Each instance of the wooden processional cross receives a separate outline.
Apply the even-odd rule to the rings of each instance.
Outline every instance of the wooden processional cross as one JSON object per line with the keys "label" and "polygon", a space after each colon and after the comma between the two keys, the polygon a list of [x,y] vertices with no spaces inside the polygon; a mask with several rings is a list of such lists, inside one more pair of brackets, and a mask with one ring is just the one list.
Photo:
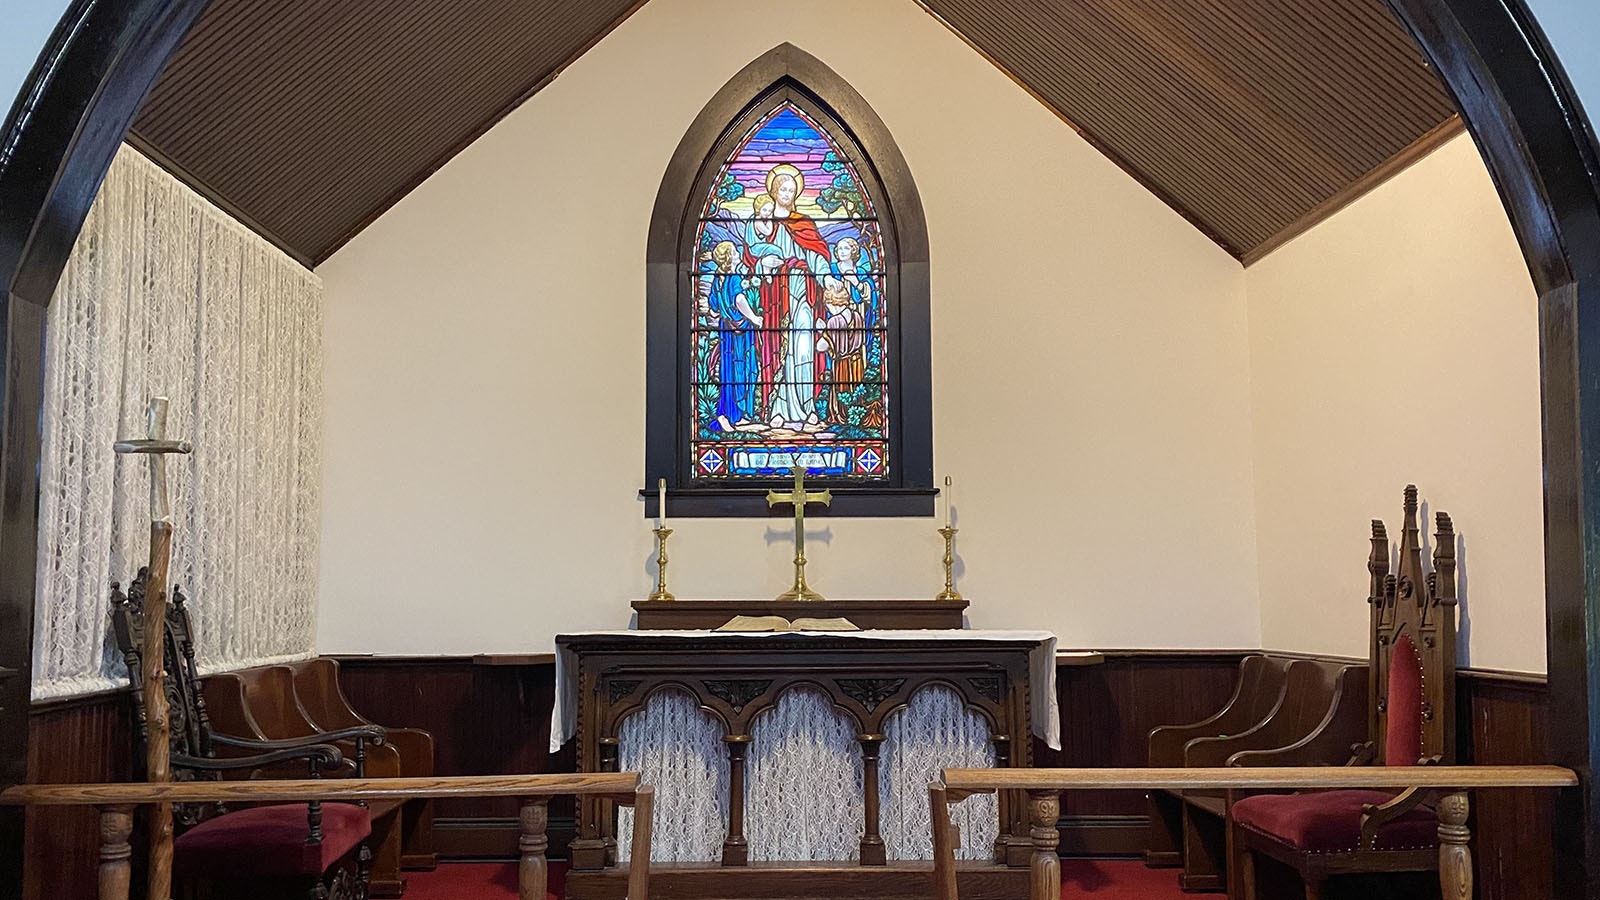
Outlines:
{"label": "wooden processional cross", "polygon": [[[142,637],[143,687],[147,716],[147,780],[153,783],[170,781],[170,737],[169,714],[165,684],[165,629],[168,573],[173,531],[167,492],[165,454],[188,453],[193,449],[188,442],[166,439],[167,397],[152,397],[147,408],[147,438],[123,441],[114,444],[116,454],[149,454],[151,514],[149,561],[144,604],[144,628]],[[148,897],[158,900],[170,898],[173,843],[171,803],[155,804],[149,822]]]}
{"label": "wooden processional cross", "polygon": [[809,589],[805,581],[804,526],[804,506],[809,503],[820,503],[825,506],[831,505],[831,491],[825,490],[818,492],[806,492],[803,483],[804,467],[793,467],[794,485],[792,492],[782,493],[768,490],[767,501],[770,507],[783,503],[793,504],[795,520],[795,579],[791,588],[777,597],[777,601],[803,600],[808,601],[821,601],[825,598]]}

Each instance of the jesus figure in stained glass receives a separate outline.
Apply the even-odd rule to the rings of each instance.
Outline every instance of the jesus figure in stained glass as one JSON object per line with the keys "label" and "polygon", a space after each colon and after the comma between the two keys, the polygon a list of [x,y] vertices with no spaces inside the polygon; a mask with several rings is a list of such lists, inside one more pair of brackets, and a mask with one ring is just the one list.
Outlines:
{"label": "jesus figure in stained glass", "polygon": [[772,167],[767,176],[768,193],[773,197],[775,227],[769,242],[778,252],[760,261],[775,272],[776,278],[763,285],[763,306],[786,310],[787,323],[770,416],[771,427],[813,425],[820,422],[816,411],[817,386],[817,329],[823,304],[821,286],[813,274],[830,272],[829,248],[812,219],[796,210],[796,202],[804,186],[802,173],[792,165],[782,164]]}

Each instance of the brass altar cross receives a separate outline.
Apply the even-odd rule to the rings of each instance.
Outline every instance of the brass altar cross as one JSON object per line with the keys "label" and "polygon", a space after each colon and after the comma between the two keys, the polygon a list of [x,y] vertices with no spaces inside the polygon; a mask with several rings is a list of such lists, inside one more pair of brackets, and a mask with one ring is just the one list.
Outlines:
{"label": "brass altar cross", "polygon": [[804,506],[809,503],[820,503],[825,506],[831,505],[831,492],[827,490],[809,493],[805,491],[803,483],[804,466],[797,466],[792,469],[794,477],[794,489],[787,494],[768,490],[767,501],[770,507],[783,503],[793,503],[795,516],[795,579],[791,588],[777,597],[777,601],[805,600],[810,601],[822,601],[823,597],[808,588],[804,572],[806,561],[804,550]]}

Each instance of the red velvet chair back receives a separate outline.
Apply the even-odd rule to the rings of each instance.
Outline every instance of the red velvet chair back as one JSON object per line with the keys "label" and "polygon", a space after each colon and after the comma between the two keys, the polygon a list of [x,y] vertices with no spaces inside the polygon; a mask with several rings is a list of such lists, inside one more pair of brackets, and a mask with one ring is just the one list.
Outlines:
{"label": "red velvet chair back", "polygon": [[1424,702],[1421,657],[1409,634],[1402,634],[1395,643],[1389,669],[1389,682],[1387,696],[1387,727],[1384,746],[1383,763],[1390,766],[1415,766],[1422,755],[1422,709]]}
{"label": "red velvet chair back", "polygon": [[1404,516],[1396,570],[1391,572],[1389,540],[1382,520],[1373,520],[1370,557],[1370,689],[1371,740],[1384,765],[1413,765],[1423,760],[1448,764],[1454,761],[1455,735],[1456,604],[1455,537],[1449,514],[1437,511],[1431,572],[1424,570],[1418,519],[1417,489],[1409,484],[1404,492]]}

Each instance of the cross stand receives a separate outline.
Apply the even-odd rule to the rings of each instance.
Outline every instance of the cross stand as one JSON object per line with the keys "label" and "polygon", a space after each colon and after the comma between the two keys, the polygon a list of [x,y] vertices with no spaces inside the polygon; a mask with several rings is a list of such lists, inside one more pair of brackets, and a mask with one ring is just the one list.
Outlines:
{"label": "cross stand", "polygon": [[[143,688],[147,711],[147,780],[153,782],[170,781],[170,722],[165,687],[165,633],[167,586],[173,528],[168,501],[165,454],[188,454],[192,448],[188,442],[166,439],[168,400],[164,396],[150,399],[147,410],[147,438],[115,442],[114,449],[117,454],[147,454],[149,459],[151,511],[150,552],[144,609],[146,625],[143,638]],[[148,897],[163,899],[170,897],[173,838],[170,802],[154,805],[149,824]]]}
{"label": "cross stand", "polygon": [[820,503],[825,506],[831,505],[831,492],[827,490],[816,492],[806,492],[803,485],[804,467],[793,467],[794,485],[792,492],[782,493],[768,490],[767,500],[769,507],[784,503],[793,504],[795,517],[795,571],[794,582],[790,589],[777,597],[776,601],[823,601],[823,597],[808,588],[805,578],[806,557],[804,551],[804,506],[809,503]]}

